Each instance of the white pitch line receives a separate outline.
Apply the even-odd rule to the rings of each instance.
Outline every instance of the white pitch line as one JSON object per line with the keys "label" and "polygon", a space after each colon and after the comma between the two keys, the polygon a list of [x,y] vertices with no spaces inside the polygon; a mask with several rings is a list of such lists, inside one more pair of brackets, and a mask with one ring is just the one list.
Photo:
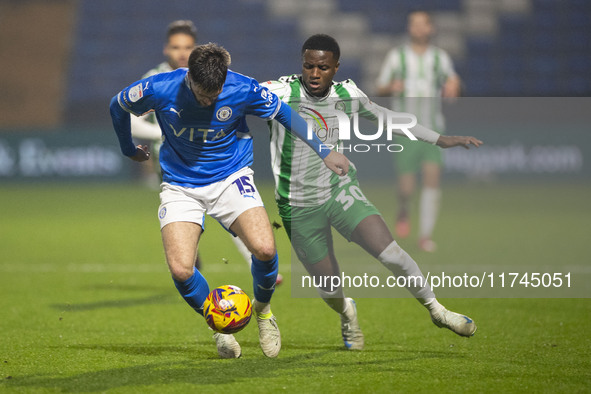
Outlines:
{"label": "white pitch line", "polygon": [[[11,273],[27,273],[36,272],[40,273],[57,272],[102,273],[148,273],[169,272],[165,263],[159,264],[150,263],[146,264],[83,263],[72,263],[64,264],[20,262],[5,262],[0,264],[0,272]],[[420,267],[423,272],[439,273],[444,272],[451,274],[466,273],[475,274],[484,272],[497,274],[511,272],[567,273],[582,274],[591,274],[591,265],[565,265],[553,267],[537,267],[533,265],[525,265],[521,266],[515,265],[510,266],[494,265],[468,265],[464,264],[454,265],[447,265],[424,265]],[[230,272],[234,273],[251,272],[245,261],[240,260],[226,264],[222,261],[205,262],[203,270],[204,274]],[[292,272],[291,264],[297,264],[296,271],[302,271],[301,263],[283,259],[279,269],[279,273]],[[346,270],[349,264],[341,264],[341,270]],[[379,270],[374,274],[380,274],[383,270]]]}
{"label": "white pitch line", "polygon": [[[118,264],[84,263],[78,264],[72,263],[63,265],[46,263],[37,264],[33,263],[0,263],[0,272],[9,273],[44,273],[59,272],[82,273],[168,273],[168,269],[165,264]],[[226,264],[220,262],[206,265],[203,270],[203,274],[229,272],[233,273],[244,272],[250,273],[250,270],[246,263],[240,264]]]}

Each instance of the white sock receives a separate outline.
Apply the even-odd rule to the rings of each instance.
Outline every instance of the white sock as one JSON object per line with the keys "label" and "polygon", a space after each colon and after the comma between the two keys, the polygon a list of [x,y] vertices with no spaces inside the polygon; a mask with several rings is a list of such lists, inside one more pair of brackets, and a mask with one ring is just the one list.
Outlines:
{"label": "white sock", "polygon": [[[407,277],[407,288],[416,299],[429,309],[429,304],[436,308],[438,303],[430,286],[427,282],[416,262],[394,241],[390,245],[386,247],[378,257],[378,260],[396,276],[402,276]],[[409,281],[408,277],[416,278]],[[423,285],[421,286],[412,286],[414,285]]]}
{"label": "white sock", "polygon": [[338,289],[332,292],[325,291],[317,287],[317,290],[324,302],[332,309],[337,313],[342,314],[346,311],[347,305],[345,301],[344,295],[342,291],[342,288],[338,288]]}
{"label": "white sock", "polygon": [[255,310],[258,315],[262,315],[270,313],[271,311],[270,303],[263,303],[256,300],[255,300],[253,305]]}
{"label": "white sock", "polygon": [[246,246],[241,240],[239,237],[235,237],[233,236],[231,237],[236,247],[245,260],[249,266],[250,267],[252,263],[251,257],[252,255]]}
{"label": "white sock", "polygon": [[445,308],[438,302],[436,298],[431,298],[423,300],[418,300],[423,303],[424,306],[428,309],[430,313],[433,313]]}
{"label": "white sock", "polygon": [[441,192],[440,189],[436,188],[424,187],[421,192],[419,210],[419,238],[431,238],[435,225],[439,209]]}

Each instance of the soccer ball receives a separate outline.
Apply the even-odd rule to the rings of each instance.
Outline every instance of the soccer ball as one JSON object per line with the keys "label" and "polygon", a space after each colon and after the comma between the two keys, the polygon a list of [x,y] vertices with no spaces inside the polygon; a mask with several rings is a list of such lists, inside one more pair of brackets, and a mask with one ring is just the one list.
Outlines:
{"label": "soccer ball", "polygon": [[243,329],[249,322],[251,318],[252,308],[251,302],[247,294],[238,287],[230,285],[225,285],[216,288],[210,292],[203,305],[203,314],[209,326],[216,332],[227,334],[235,333]]}

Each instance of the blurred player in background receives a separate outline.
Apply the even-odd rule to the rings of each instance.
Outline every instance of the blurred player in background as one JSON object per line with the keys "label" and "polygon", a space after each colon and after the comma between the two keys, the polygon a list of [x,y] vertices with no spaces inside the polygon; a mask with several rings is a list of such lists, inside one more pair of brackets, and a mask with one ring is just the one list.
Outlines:
{"label": "blurred player in background", "polygon": [[[163,49],[163,54],[166,60],[150,70],[143,75],[142,79],[161,73],[173,71],[181,67],[187,67],[189,56],[195,47],[197,39],[197,30],[193,22],[186,20],[178,20],[169,24],[166,33],[166,42]],[[157,121],[154,113],[150,113],[139,117],[133,117],[131,121],[133,137],[149,141],[151,142],[151,150],[155,164],[156,171],[159,172],[158,155],[159,150],[162,144],[162,133]]]}
{"label": "blurred player in background", "polygon": [[[450,57],[444,50],[430,44],[434,29],[431,17],[426,11],[415,11],[408,15],[408,31],[410,38],[410,43],[391,50],[386,56],[377,81],[378,94],[394,96],[393,109],[416,114],[419,123],[440,133],[444,133],[444,120],[441,110],[440,97],[459,97],[462,83],[455,71]],[[419,246],[423,251],[434,252],[437,245],[431,240],[438,213],[440,200],[440,178],[442,162],[441,151],[435,147],[424,144],[405,143],[403,152],[395,156],[398,178],[398,191],[399,209],[396,220],[395,234],[400,238],[406,238],[410,233],[410,201],[415,189],[417,173],[422,172],[422,188],[419,206]]]}
{"label": "blurred player in background", "polygon": [[[136,82],[124,89],[111,100],[110,108],[113,124],[123,154],[133,160],[140,162],[150,159],[148,147],[134,144],[131,133],[130,113],[138,116],[154,110],[164,138],[160,158],[163,180],[158,214],[166,259],[176,287],[187,303],[199,314],[203,315],[203,303],[210,291],[205,277],[193,266],[203,228],[205,212],[218,221],[223,227],[241,238],[252,254],[252,272],[254,296],[253,309],[259,329],[259,340],[263,353],[268,357],[277,357],[281,347],[281,336],[269,302],[274,291],[278,267],[278,258],[273,234],[265,208],[253,180],[253,172],[249,167],[253,160],[252,141],[245,119],[247,114],[270,120],[275,119],[297,135],[306,136],[307,124],[298,114],[253,79],[229,70],[230,55],[224,48],[212,43],[198,46],[190,53],[188,70],[181,68],[171,72],[158,74]],[[344,155],[328,150],[317,138],[307,141],[322,158],[325,165],[340,174],[346,174],[350,165]],[[214,333],[219,356],[223,358],[236,358],[241,356],[241,347],[232,334]]]}
{"label": "blurred player in background", "polygon": [[[191,20],[177,20],[168,25],[166,33],[166,42],[163,49],[163,53],[166,60],[150,70],[142,76],[142,79],[161,73],[173,71],[181,67],[187,67],[190,54],[196,45],[197,37],[197,29]],[[156,118],[154,112],[137,117],[131,117],[132,133],[133,137],[150,142],[150,147],[154,172],[157,177],[158,185],[161,180],[159,158],[159,152],[162,145],[162,132]],[[239,252],[250,267],[251,263],[251,254],[248,249],[238,237],[231,237]],[[198,253],[195,261],[195,265],[199,270],[201,267],[201,261],[200,256]],[[277,284],[281,284],[283,279],[280,273],[277,277]]]}
{"label": "blurred player in background", "polygon": [[[356,170],[352,163],[347,175],[339,176],[326,170],[321,161],[305,143],[289,134],[282,125],[274,121],[271,125],[271,151],[278,207],[286,230],[297,256],[310,274],[316,277],[339,276],[340,272],[333,247],[331,225],[348,240],[358,244],[397,276],[424,278],[417,264],[395,241],[377,209],[363,196],[356,177]],[[339,125],[333,110],[341,110],[350,117],[355,112],[371,120],[376,120],[380,111],[392,112],[371,102],[352,80],[334,83],[333,78],[339,67],[340,48],[337,42],[330,36],[318,34],[307,39],[302,48],[302,74],[281,77],[278,81],[270,81],[263,84],[288,104],[304,113],[312,113],[326,121],[318,123],[322,133],[314,130],[327,146],[342,147],[338,132],[330,132],[338,129]],[[439,327],[445,327],[462,336],[470,336],[477,330],[474,322],[466,316],[449,311],[438,302],[429,285],[425,284],[406,287],[430,313],[432,321]],[[341,316],[341,331],[345,346],[353,351],[364,347],[364,338],[358,323],[355,302],[350,298],[346,298],[341,287],[336,290],[318,288],[321,298]],[[410,130],[418,139],[430,144],[414,141],[410,144],[432,145],[435,149],[457,146],[479,146],[482,142],[472,137],[443,136],[418,124]]]}

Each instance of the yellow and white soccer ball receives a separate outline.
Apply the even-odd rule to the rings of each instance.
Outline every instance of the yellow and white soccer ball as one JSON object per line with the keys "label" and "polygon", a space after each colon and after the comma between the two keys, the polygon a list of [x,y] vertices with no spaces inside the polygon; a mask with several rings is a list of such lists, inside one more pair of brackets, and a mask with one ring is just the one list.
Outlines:
{"label": "yellow and white soccer ball", "polygon": [[204,316],[209,326],[216,332],[227,334],[235,333],[243,329],[249,322],[251,318],[252,310],[251,302],[247,294],[237,286],[229,285],[225,285],[216,288],[210,292],[203,305],[203,310]]}

